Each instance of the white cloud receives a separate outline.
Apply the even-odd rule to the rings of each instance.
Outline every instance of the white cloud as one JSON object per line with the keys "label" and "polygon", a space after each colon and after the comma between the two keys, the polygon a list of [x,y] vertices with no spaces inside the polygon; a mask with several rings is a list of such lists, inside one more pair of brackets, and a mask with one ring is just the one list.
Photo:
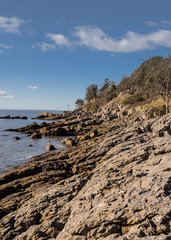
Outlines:
{"label": "white cloud", "polygon": [[26,87],[31,89],[36,90],[38,87],[37,86],[27,85]]}
{"label": "white cloud", "polygon": [[13,47],[11,45],[7,45],[0,43],[0,47],[7,49],[11,49]]}
{"label": "white cloud", "polygon": [[8,95],[6,91],[0,90],[0,97],[5,98],[13,98],[15,96],[9,95]]}
{"label": "white cloud", "polygon": [[[0,43],[0,53],[2,53],[3,52],[2,49],[7,49],[7,50],[11,49],[12,47],[11,45],[5,45],[5,44]],[[2,49],[1,48],[2,48]]]}
{"label": "white cloud", "polygon": [[140,51],[144,50],[153,49],[159,46],[166,47],[171,47],[171,31],[167,30],[160,30],[147,34],[141,34],[134,32],[128,31],[125,36],[119,39],[117,38],[113,38],[109,35],[104,32],[98,27],[84,26],[80,26],[82,27],[77,27],[71,32],[72,38],[70,39],[61,34],[53,34],[49,33],[45,36],[55,42],[54,44],[44,43],[40,44],[42,51],[55,50],[57,46],[61,46],[65,47],[70,48],[78,46],[82,47],[86,47],[93,50],[100,51],[107,51],[113,53],[127,53]]}
{"label": "white cloud", "polygon": [[171,31],[165,30],[160,30],[156,32],[153,32],[149,34],[140,34],[133,32],[127,32],[123,38],[119,40],[117,40],[111,37],[105,33],[99,28],[95,27],[77,27],[74,33],[74,36],[78,38],[78,44],[81,46],[86,46],[94,50],[102,51],[106,51],[118,53],[126,53],[139,51],[149,49],[155,48],[157,46],[171,47]]}
{"label": "white cloud", "polygon": [[51,44],[43,42],[39,44],[37,44],[31,47],[33,48],[37,47],[37,46],[41,48],[41,50],[45,52],[51,50],[55,50],[56,49],[56,45],[55,44]]}
{"label": "white cloud", "polygon": [[19,18],[15,17],[8,18],[3,16],[0,16],[0,31],[6,32],[7,33],[11,33],[20,34],[20,30],[19,29],[21,25],[25,23],[25,21]]}
{"label": "white cloud", "polygon": [[54,43],[50,44],[52,43],[47,43],[43,42],[34,46],[33,47],[33,48],[37,46],[41,48],[41,50],[45,52],[46,51],[55,50],[57,46],[72,48],[73,47],[73,43],[67,38],[63,35],[61,34],[57,34],[47,33],[46,36],[46,38],[48,38],[54,42]]}
{"label": "white cloud", "polygon": [[146,24],[150,26],[158,26],[158,23],[153,21],[146,21]]}
{"label": "white cloud", "polygon": [[47,33],[46,36],[48,38],[55,42],[56,45],[64,46],[69,47],[73,46],[72,45],[72,44],[69,39],[65,37],[65,36],[61,34],[57,34]]}

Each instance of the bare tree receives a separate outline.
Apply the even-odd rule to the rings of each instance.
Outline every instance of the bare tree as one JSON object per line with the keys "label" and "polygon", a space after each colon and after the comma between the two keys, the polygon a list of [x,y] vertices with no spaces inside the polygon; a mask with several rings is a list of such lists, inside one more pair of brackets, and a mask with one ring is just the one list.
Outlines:
{"label": "bare tree", "polygon": [[169,57],[164,59],[160,62],[160,63],[155,70],[154,75],[156,86],[158,92],[161,96],[165,102],[166,108],[166,114],[170,113],[169,112],[169,101],[171,98],[171,58]]}

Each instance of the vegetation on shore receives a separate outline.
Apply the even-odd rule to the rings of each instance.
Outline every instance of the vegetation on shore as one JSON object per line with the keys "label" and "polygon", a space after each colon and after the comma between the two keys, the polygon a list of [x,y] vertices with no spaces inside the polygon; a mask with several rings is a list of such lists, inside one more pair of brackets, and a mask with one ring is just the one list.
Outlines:
{"label": "vegetation on shore", "polygon": [[[141,102],[145,104],[152,101],[158,99],[160,96],[163,100],[165,105],[165,109],[166,115],[169,111],[169,101],[171,97],[171,57],[164,58],[160,56],[156,56],[148,59],[144,62],[129,76],[124,76],[119,84],[117,85],[112,81],[107,78],[105,79],[103,85],[99,88],[95,83],[87,87],[85,97],[86,103],[84,106],[87,110],[95,112],[101,107],[111,100],[115,98],[122,93],[126,93],[130,94],[121,102],[126,105],[131,104],[129,105],[138,104]],[[85,101],[79,98],[76,102],[76,107],[82,107]],[[78,100],[82,100],[78,105]]]}

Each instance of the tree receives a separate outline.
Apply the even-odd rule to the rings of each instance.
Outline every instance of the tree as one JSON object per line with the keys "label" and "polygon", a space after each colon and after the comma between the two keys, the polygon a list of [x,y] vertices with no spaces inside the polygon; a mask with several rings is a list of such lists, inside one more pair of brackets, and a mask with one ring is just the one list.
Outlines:
{"label": "tree", "polygon": [[169,101],[171,98],[171,58],[169,57],[164,59],[163,59],[154,71],[154,78],[156,86],[156,88],[158,92],[161,96],[165,102],[166,108],[166,114],[170,113],[169,112]]}
{"label": "tree", "polygon": [[75,103],[76,107],[78,108],[83,106],[84,104],[84,100],[82,99],[77,99]]}
{"label": "tree", "polygon": [[114,82],[109,81],[109,80],[107,77],[104,81],[104,83],[100,89],[99,90],[99,97],[100,97],[103,104],[107,103],[109,101],[115,97],[117,96],[116,91],[116,86]]}
{"label": "tree", "polygon": [[97,85],[95,84],[91,84],[93,85],[88,86],[86,90],[86,98],[87,102],[89,102],[97,97],[98,89]]}

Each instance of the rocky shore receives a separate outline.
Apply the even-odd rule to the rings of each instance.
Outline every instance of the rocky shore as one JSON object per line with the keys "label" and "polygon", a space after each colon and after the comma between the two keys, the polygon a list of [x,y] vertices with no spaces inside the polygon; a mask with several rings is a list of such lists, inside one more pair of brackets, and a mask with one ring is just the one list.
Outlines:
{"label": "rocky shore", "polygon": [[55,122],[34,124],[15,130],[31,136],[35,134],[42,136],[64,137],[64,142],[69,146],[61,151],[51,151],[36,157],[29,163],[6,172],[0,176],[0,239],[7,240],[82,240],[114,240],[149,239],[166,240],[171,239],[171,141],[171,114],[149,119],[148,114],[140,113],[134,109],[123,109],[119,106],[113,110],[108,107],[100,110],[95,114],[88,113],[81,110],[67,112],[52,118]]}

